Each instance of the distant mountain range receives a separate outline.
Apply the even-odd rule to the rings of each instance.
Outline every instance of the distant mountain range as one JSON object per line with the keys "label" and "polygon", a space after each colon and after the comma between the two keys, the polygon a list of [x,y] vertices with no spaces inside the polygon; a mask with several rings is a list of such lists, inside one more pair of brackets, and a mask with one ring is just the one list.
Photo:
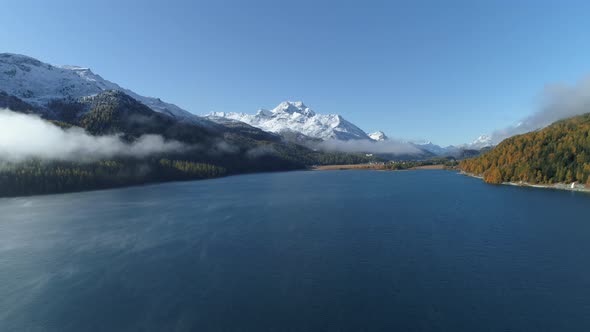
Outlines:
{"label": "distant mountain range", "polygon": [[[254,114],[231,112],[213,112],[206,115],[207,119],[215,122],[222,123],[229,120],[242,122],[269,132],[276,133],[288,138],[295,138],[299,141],[303,142],[307,140],[339,140],[343,141],[354,140],[368,140],[378,142],[385,142],[390,141],[389,137],[382,131],[367,133],[338,114],[318,114],[300,101],[293,102],[287,101],[281,103],[272,110],[261,109]],[[431,142],[399,142],[410,144],[427,153],[419,156],[423,157],[428,156],[428,154],[440,156],[459,156],[465,150],[479,150],[483,148],[492,146],[491,140],[485,135],[480,137],[472,143],[459,146],[452,146],[442,147]]]}
{"label": "distant mountain range", "polygon": [[489,136],[483,135],[471,143],[459,145],[457,146],[451,145],[444,147],[442,147],[429,141],[416,141],[410,142],[420,148],[430,152],[438,156],[451,156],[459,158],[471,157],[471,156],[479,154],[480,151],[484,151],[489,149],[494,146]]}
{"label": "distant mountain range", "polygon": [[293,102],[287,101],[281,103],[271,111],[262,109],[253,114],[229,112],[214,112],[207,115],[208,118],[214,121],[219,118],[225,118],[243,122],[266,131],[280,134],[286,132],[296,132],[311,138],[324,140],[333,139],[340,140],[363,139],[370,139],[368,135],[358,127],[346,120],[342,116],[335,114],[318,114],[308,107],[301,101]]}
{"label": "distant mountain range", "polygon": [[[375,159],[364,154],[318,151],[288,141],[276,134],[267,132],[239,121],[211,121],[156,98],[146,97],[106,80],[86,69],[70,66],[56,67],[26,56],[11,54],[0,54],[0,109],[7,108],[13,112],[0,111],[0,115],[5,122],[0,121],[0,126],[6,126],[7,120],[18,119],[19,124],[26,124],[23,128],[0,127],[0,136],[14,139],[15,135],[19,136],[13,145],[3,140],[0,150],[0,196],[8,196],[84,190],[175,180],[198,179],[240,173],[300,169],[312,165],[367,162]],[[25,132],[24,127],[40,129],[52,133],[52,146],[47,146],[47,150],[24,159],[17,157],[31,149],[26,138],[43,141],[42,132]],[[146,140],[177,148],[154,150],[144,144]],[[76,147],[72,156],[50,153],[54,149],[62,152],[72,145]],[[15,117],[17,113],[37,115]]]}
{"label": "distant mountain range", "polygon": [[[475,157],[484,152],[490,151],[481,157],[463,162],[460,167],[467,172],[484,176],[488,182],[509,181],[524,181],[534,183],[549,183],[565,181],[589,182],[590,171],[588,131],[589,115],[582,116],[558,122],[544,129],[507,139],[494,149],[491,137],[482,135],[470,144],[442,147],[428,141],[391,140],[383,131],[367,133],[338,114],[319,114],[300,102],[283,102],[271,110],[260,110],[254,114],[214,112],[202,117],[157,98],[143,96],[104,79],[87,68],[72,66],[54,66],[27,56],[5,53],[0,55],[0,107],[24,114],[34,114],[39,117],[18,118],[23,121],[44,121],[50,128],[63,127],[63,138],[84,137],[84,141],[78,144],[81,153],[91,154],[96,140],[91,137],[110,137],[108,141],[127,148],[127,154],[110,154],[108,158],[98,159],[90,155],[84,160],[60,159],[42,160],[35,158],[22,162],[4,158],[0,170],[0,196],[44,193],[103,188],[159,181],[194,179],[249,172],[297,169],[311,165],[356,163],[388,159],[415,160],[447,155],[459,159]],[[175,150],[160,149],[153,153],[132,151],[146,137],[157,137],[164,146],[183,147]],[[37,133],[16,130],[22,137],[34,137]],[[20,148],[9,144],[0,145],[0,149]],[[73,142],[61,141],[67,147]],[[3,128],[13,133],[16,128]],[[0,111],[0,116],[6,116],[6,111]]]}
{"label": "distant mountain range", "polygon": [[[344,141],[353,140],[372,140],[382,142],[389,140],[385,133],[380,131],[370,134],[365,133],[362,129],[337,114],[318,114],[301,102],[283,102],[270,111],[262,109],[253,114],[230,112],[214,112],[202,117],[198,116],[171,103],[165,102],[158,98],[143,96],[109,81],[94,73],[88,68],[73,66],[55,66],[24,55],[4,53],[0,55],[0,90],[41,110],[46,118],[59,118],[59,114],[52,114],[56,111],[50,106],[58,101],[75,101],[107,91],[120,91],[149,107],[153,111],[167,115],[183,122],[197,124],[203,126],[228,125],[237,126],[236,121],[268,132],[278,134],[290,141],[302,144],[328,140]],[[450,146],[444,148],[432,143],[409,143],[430,154],[437,155],[457,155],[464,149],[478,150],[491,145],[488,137],[482,136],[473,143],[458,147]]]}

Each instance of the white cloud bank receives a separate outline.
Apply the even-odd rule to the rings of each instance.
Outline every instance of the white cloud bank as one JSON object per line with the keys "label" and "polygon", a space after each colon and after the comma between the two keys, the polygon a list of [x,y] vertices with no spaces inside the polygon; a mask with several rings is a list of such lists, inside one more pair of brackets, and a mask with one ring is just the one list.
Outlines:
{"label": "white cloud bank", "polygon": [[578,81],[575,85],[559,84],[554,84],[546,86],[542,94],[542,100],[541,105],[536,112],[520,121],[519,124],[495,131],[491,136],[493,143],[497,144],[504,139],[514,135],[522,134],[542,128],[556,121],[566,118],[590,112],[590,77]]}
{"label": "white cloud bank", "polygon": [[118,156],[123,157],[145,157],[152,154],[168,152],[178,152],[188,149],[185,145],[177,141],[168,141],[158,135],[145,135],[131,143],[125,142],[119,135],[101,136],[93,136],[78,128],[63,129],[43,120],[36,116],[17,113],[4,109],[0,109],[0,160],[15,162],[21,161],[31,158],[38,158],[47,160],[90,161]]}
{"label": "white cloud bank", "polygon": [[328,140],[323,142],[319,143],[318,147],[322,150],[354,153],[356,152],[382,154],[394,154],[398,155],[409,154],[418,154],[424,152],[412,145],[407,143],[390,140],[383,141],[361,140],[350,140],[346,141],[334,140]]}

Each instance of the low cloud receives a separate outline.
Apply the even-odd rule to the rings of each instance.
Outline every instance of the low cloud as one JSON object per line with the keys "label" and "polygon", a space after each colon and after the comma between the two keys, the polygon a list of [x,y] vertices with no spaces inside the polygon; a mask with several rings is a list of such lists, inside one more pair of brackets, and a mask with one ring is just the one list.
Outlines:
{"label": "low cloud", "polygon": [[276,151],[273,146],[267,145],[263,145],[250,149],[246,152],[246,156],[249,158],[253,159],[268,155],[271,155],[276,153]]}
{"label": "low cloud", "polygon": [[496,144],[508,137],[536,130],[544,127],[556,121],[566,118],[590,112],[590,77],[578,81],[575,85],[559,84],[554,84],[546,86],[541,96],[541,104],[538,110],[531,115],[523,119],[516,125],[501,129],[496,131],[491,135],[492,141]]}
{"label": "low cloud", "polygon": [[408,154],[418,154],[424,152],[410,144],[393,140],[380,141],[364,140],[350,140],[346,141],[336,140],[328,140],[320,143],[317,148],[328,151],[332,151],[354,153],[364,153],[387,154],[395,154],[399,155]]}
{"label": "low cloud", "polygon": [[119,135],[99,136],[92,136],[80,128],[63,129],[43,120],[36,116],[17,113],[3,109],[0,112],[0,160],[16,162],[32,158],[37,158],[46,160],[89,161],[114,157],[135,157],[139,158],[154,154],[170,152],[180,152],[189,148],[184,144],[177,141],[166,140],[160,135],[145,135],[131,143],[126,142]]}
{"label": "low cloud", "polygon": [[210,149],[210,154],[215,155],[230,154],[234,154],[239,152],[239,147],[236,146],[228,143],[226,141],[220,140],[214,144],[211,150]]}

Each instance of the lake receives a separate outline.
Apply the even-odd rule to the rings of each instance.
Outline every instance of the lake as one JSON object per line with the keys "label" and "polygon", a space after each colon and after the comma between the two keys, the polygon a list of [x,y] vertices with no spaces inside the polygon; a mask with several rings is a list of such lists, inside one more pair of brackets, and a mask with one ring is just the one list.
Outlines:
{"label": "lake", "polygon": [[203,181],[174,183],[92,192],[8,199],[0,199],[0,331],[536,331],[590,331],[590,194],[492,185],[448,171],[303,171],[239,176]]}

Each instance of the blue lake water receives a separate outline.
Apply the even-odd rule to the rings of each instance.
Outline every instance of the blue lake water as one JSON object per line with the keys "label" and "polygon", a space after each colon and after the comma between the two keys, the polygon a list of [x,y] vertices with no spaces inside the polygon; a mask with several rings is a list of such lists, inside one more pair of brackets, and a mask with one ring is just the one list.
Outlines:
{"label": "blue lake water", "polygon": [[352,171],[257,174],[202,181],[165,184],[103,191],[0,200],[0,331],[536,331],[590,331],[590,194],[487,185],[479,180],[444,171],[388,172]]}

